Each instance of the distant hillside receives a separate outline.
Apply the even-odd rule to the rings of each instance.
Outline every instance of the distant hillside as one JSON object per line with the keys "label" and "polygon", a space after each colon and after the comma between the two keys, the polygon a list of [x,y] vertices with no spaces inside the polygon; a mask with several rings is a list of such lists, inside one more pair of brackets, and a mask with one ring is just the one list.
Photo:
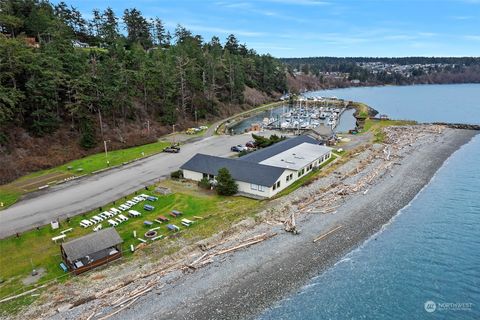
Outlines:
{"label": "distant hillside", "polygon": [[234,35],[230,35],[223,45],[217,36],[207,41],[178,25],[171,35],[159,18],[147,19],[137,9],[126,9],[120,18],[109,8],[102,12],[94,9],[91,20],[87,20],[78,10],[62,2],[55,6],[46,1],[34,0],[6,0],[0,2],[0,152],[0,182],[8,181],[26,172],[52,166],[101,149],[104,140],[109,140],[113,149],[154,140],[160,134],[170,132],[174,123],[180,129],[200,121],[209,121],[261,102],[286,91],[286,70],[284,65],[270,55],[261,55],[239,43]]}
{"label": "distant hillside", "polygon": [[309,57],[305,58],[285,58],[279,59],[287,65],[290,75],[302,82],[310,83],[322,88],[351,86],[382,85],[386,84],[395,85],[440,83],[461,83],[480,82],[480,58],[470,57],[404,57],[400,58],[352,57],[345,58],[331,57]]}

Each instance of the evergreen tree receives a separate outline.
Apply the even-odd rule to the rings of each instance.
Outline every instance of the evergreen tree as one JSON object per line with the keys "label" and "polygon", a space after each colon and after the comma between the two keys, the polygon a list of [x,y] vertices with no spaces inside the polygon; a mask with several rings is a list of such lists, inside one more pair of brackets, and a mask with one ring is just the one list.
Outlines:
{"label": "evergreen tree", "polygon": [[238,186],[234,179],[232,177],[227,168],[222,168],[218,170],[218,174],[216,178],[217,183],[216,186],[216,190],[219,195],[231,196],[232,195],[236,194],[238,190]]}

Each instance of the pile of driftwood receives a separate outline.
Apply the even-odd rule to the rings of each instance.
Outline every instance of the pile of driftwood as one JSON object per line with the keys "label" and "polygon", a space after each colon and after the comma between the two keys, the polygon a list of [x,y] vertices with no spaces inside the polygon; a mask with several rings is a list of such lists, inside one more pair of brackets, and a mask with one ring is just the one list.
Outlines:
{"label": "pile of driftwood", "polygon": [[294,234],[299,234],[299,230],[297,229],[295,219],[295,213],[296,212],[292,211],[290,217],[285,220],[284,223],[284,230],[288,232],[290,232]]}
{"label": "pile of driftwood", "polygon": [[244,240],[239,243],[239,244],[229,248],[224,249],[216,250],[212,252],[207,252],[202,255],[198,258],[192,262],[182,267],[183,270],[194,270],[199,268],[205,265],[213,262],[214,257],[233,252],[243,248],[245,248],[255,244],[259,243],[275,236],[277,233],[266,234],[268,233],[263,233]]}
{"label": "pile of driftwood", "polygon": [[[154,269],[118,284],[112,287],[104,289],[85,301],[86,302],[94,300],[101,300],[91,312],[87,316],[82,319],[87,320],[105,320],[117,314],[131,306],[139,299],[143,296],[155,289],[159,289],[164,286],[161,283],[162,276],[170,272],[178,270],[186,271],[187,270],[194,270],[212,262],[214,257],[233,252],[250,246],[259,243],[275,236],[277,233],[263,233],[240,241],[240,243],[232,247],[215,250],[205,253],[192,262],[181,266],[175,265],[162,269]],[[153,276],[149,281],[133,289],[130,287],[136,282],[134,281],[145,278]],[[110,312],[106,314],[96,311],[100,308],[108,308]]]}
{"label": "pile of driftwood", "polygon": [[445,126],[435,125],[424,125],[422,126],[397,126],[387,127],[383,128],[383,132],[385,136],[384,143],[392,145],[392,147],[398,150],[402,149],[412,144],[421,138],[427,135],[436,134],[441,134],[445,130]]}

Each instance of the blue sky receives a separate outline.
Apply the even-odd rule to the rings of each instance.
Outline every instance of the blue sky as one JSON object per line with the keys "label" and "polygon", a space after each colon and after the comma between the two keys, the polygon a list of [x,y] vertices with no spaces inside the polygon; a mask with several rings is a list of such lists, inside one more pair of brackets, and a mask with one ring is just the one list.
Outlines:
{"label": "blue sky", "polygon": [[163,0],[109,1],[95,0],[64,0],[69,4],[79,9],[86,17],[90,17],[93,8],[104,9],[110,5],[119,16],[127,8],[137,7],[146,17],[160,17],[171,31],[178,23],[207,39],[217,34],[223,41],[231,32],[235,34],[240,41],[260,53],[269,53],[277,57],[336,56],[480,56],[480,0],[283,0],[196,0],[183,0],[171,1]]}

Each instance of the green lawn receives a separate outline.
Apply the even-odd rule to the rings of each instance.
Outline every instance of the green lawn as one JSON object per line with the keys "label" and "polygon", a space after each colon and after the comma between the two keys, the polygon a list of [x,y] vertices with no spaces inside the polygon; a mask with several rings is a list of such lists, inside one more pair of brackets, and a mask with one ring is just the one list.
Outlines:
{"label": "green lawn", "polygon": [[0,187],[0,210],[9,206],[15,203],[19,198],[22,194],[23,193],[19,191],[14,188],[6,188],[2,187]]}
{"label": "green lawn", "polygon": [[[170,187],[174,192],[169,195],[157,196],[158,200],[154,202],[147,201],[137,204],[133,209],[142,213],[142,217],[132,218],[116,227],[123,240],[124,260],[132,259],[136,255],[129,252],[130,244],[137,245],[141,242],[133,237],[133,231],[137,231],[137,237],[145,238],[144,233],[154,227],[160,227],[157,233],[167,236],[172,234],[166,227],[166,223],[162,224],[154,223],[153,227],[147,227],[142,223],[146,220],[153,221],[158,215],[163,215],[180,228],[180,237],[189,241],[194,242],[229,228],[233,222],[255,214],[260,208],[259,201],[241,197],[222,197],[215,194],[198,190],[196,185],[186,185],[179,182],[167,181],[162,184]],[[49,225],[23,234],[18,238],[14,236],[0,241],[0,278],[3,282],[0,286],[0,299],[33,288],[23,284],[22,280],[29,275],[33,267],[37,269],[44,268],[46,272],[37,285],[53,279],[66,280],[71,277],[61,270],[59,266],[61,260],[59,244],[54,244],[51,238],[60,234],[60,231],[72,227],[73,231],[67,234],[67,241],[92,232],[92,227],[85,229],[78,225],[80,221],[100,212],[97,210],[72,218],[69,222],[61,221],[60,229],[52,231]],[[162,254],[170,254],[181,248],[177,238],[173,239],[166,238],[153,242],[149,240],[149,247],[164,249]],[[0,304],[0,314],[15,312],[24,305],[28,305],[33,299],[28,296],[8,303]],[[179,221],[184,218],[196,221],[191,227],[184,227]],[[176,219],[168,214],[172,210],[178,210],[184,213]],[[155,205],[155,210],[151,212],[143,210],[144,203]],[[135,195],[132,195],[116,202],[117,206]],[[142,189],[138,193],[154,194],[154,192]],[[115,205],[109,204],[103,207],[107,210]],[[103,228],[107,227],[108,223],[103,221]]]}
{"label": "green lawn", "polygon": [[374,134],[374,143],[382,143],[385,137],[383,132],[381,129],[385,127],[392,126],[396,126],[413,125],[418,123],[416,121],[406,120],[376,120],[366,119],[363,131],[365,132],[370,131]]}
{"label": "green lawn", "polygon": [[[107,168],[107,158],[111,167],[140,158],[161,152],[164,148],[171,143],[161,141],[153,143],[135,147],[108,152],[108,158],[103,152],[72,161],[60,166],[46,170],[38,171],[22,177],[6,185],[0,186],[0,202],[4,203],[3,209],[16,202],[22,194],[36,189],[29,190],[25,191],[21,186],[30,182],[28,181],[34,181],[48,175],[55,173],[63,173],[67,175],[77,176],[85,174],[90,174],[96,171]],[[48,178],[44,184],[48,184]]]}
{"label": "green lawn", "polygon": [[[117,150],[108,152],[108,156],[106,156],[104,152],[92,155],[66,163],[66,164],[50,169],[39,171],[23,177],[19,179],[21,180],[27,179],[54,172],[71,172],[77,175],[82,174],[88,174],[103,169],[121,164],[130,161],[161,152],[166,146],[171,144],[168,142],[159,141],[154,143],[144,145],[130,148]],[[109,166],[107,166],[107,160],[110,162]]]}

